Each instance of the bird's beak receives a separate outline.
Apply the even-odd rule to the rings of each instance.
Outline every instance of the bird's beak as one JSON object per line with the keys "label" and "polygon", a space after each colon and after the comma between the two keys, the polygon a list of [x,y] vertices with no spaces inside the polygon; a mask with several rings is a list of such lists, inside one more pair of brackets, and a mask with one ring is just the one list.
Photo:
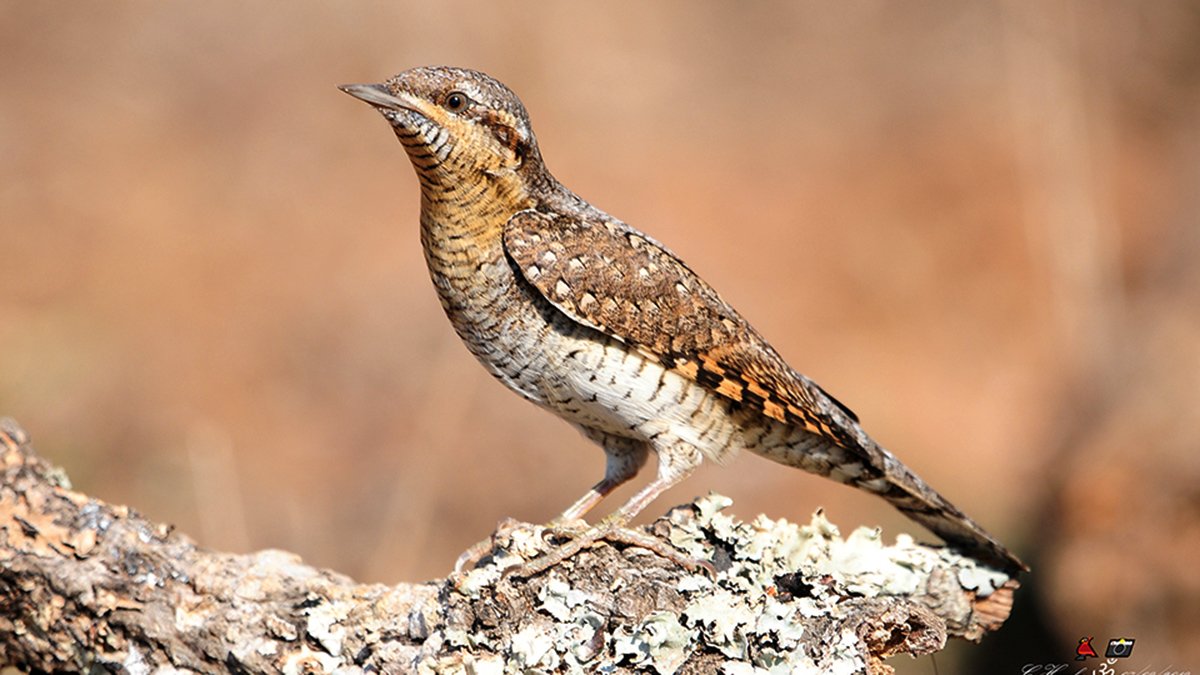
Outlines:
{"label": "bird's beak", "polygon": [[405,110],[422,114],[422,111],[416,102],[409,96],[403,93],[394,94],[383,84],[349,84],[338,86],[340,90],[379,109]]}

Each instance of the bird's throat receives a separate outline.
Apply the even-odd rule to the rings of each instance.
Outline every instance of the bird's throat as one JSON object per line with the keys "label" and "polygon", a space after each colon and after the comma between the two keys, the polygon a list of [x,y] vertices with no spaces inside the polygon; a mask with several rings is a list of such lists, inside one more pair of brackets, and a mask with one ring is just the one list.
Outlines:
{"label": "bird's throat", "polygon": [[512,216],[519,211],[533,206],[535,202],[516,175],[505,176],[440,185],[422,184],[421,211],[421,238],[429,271],[444,308],[450,313],[472,310],[471,306],[480,298],[480,289],[508,284],[511,274],[504,255],[502,238],[505,225]]}

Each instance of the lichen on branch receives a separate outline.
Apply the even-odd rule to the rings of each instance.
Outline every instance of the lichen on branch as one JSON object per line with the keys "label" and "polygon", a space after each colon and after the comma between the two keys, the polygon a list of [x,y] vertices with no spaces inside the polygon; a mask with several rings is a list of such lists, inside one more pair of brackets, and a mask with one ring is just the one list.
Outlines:
{"label": "lichen on branch", "polygon": [[[475,568],[424,584],[363,585],[337,573],[308,566],[281,550],[235,555],[206,550],[172,528],[71,490],[64,474],[32,451],[25,433],[10,420],[2,420],[0,434],[0,663],[28,670],[55,672],[100,669],[134,672],[391,673],[484,673],[581,671],[682,673],[889,672],[882,660],[897,653],[924,654],[940,650],[948,636],[977,640],[1007,618],[1016,582],[945,549],[917,545],[907,535],[886,546],[877,531],[860,528],[844,538],[820,511],[804,526],[760,516],[745,523],[726,513],[731,500],[714,494],[676,508],[634,536],[599,542],[527,580],[510,571],[560,544],[554,532],[509,520],[492,535],[492,549]],[[651,535],[712,568],[695,572],[632,543]]]}

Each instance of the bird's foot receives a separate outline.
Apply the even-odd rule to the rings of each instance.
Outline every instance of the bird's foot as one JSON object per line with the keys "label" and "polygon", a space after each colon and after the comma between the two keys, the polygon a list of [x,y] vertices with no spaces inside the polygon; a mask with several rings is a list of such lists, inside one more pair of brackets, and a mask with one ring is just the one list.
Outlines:
{"label": "bird's foot", "polygon": [[506,576],[521,578],[532,577],[572,557],[581,551],[603,541],[624,544],[645,549],[690,571],[702,570],[711,577],[716,577],[715,569],[709,561],[690,557],[664,540],[647,533],[625,527],[625,520],[610,516],[591,528],[582,521],[560,522],[555,520],[545,529],[550,533],[568,540],[551,551],[505,571]]}
{"label": "bird's foot", "polygon": [[[595,528],[591,527],[584,519],[566,519],[559,517],[544,525],[543,528],[543,537],[549,535],[561,539],[568,540],[583,536]],[[604,525],[604,521],[596,527]]]}
{"label": "bird's foot", "polygon": [[460,574],[467,570],[475,568],[483,558],[494,552],[498,539],[502,538],[524,523],[512,518],[506,518],[498,524],[496,529],[491,535],[467,548],[456,560],[454,569],[456,574]]}

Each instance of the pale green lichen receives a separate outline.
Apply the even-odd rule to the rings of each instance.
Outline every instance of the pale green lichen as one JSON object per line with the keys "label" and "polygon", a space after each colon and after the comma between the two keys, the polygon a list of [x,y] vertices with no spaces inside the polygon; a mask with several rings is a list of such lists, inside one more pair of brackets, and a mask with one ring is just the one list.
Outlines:
{"label": "pale green lichen", "polygon": [[[715,581],[701,575],[684,576],[676,588],[690,600],[681,614],[683,627],[693,629],[691,644],[672,645],[656,663],[674,663],[682,648],[685,653],[701,646],[717,650],[729,659],[723,669],[730,673],[857,672],[864,668],[857,637],[852,645],[821,656],[819,664],[801,648],[804,619],[825,616],[849,593],[874,596],[882,586],[902,593],[915,591],[919,576],[910,565],[897,565],[889,548],[883,546],[877,529],[860,528],[843,541],[837,528],[819,511],[804,527],[759,515],[750,523],[741,523],[722,512],[732,501],[719,495],[710,495],[695,502],[696,519],[674,518],[669,537],[674,545],[694,555],[702,555],[713,540],[730,554],[729,567],[719,573]],[[777,597],[776,578],[802,570],[806,579],[826,578],[826,584],[811,584],[811,597],[794,598],[782,603]],[[663,652],[663,644],[645,644],[643,634],[635,631],[620,644],[620,653],[649,655]],[[898,573],[899,581],[888,578]]]}
{"label": "pale green lichen", "polygon": [[618,629],[613,637],[613,652],[618,659],[627,658],[634,666],[650,666],[655,672],[665,675],[673,674],[686,660],[695,646],[696,632],[680,624],[678,618],[670,612],[654,612],[630,629]]}
{"label": "pale green lichen", "polygon": [[590,596],[586,593],[572,588],[567,582],[557,575],[552,574],[548,582],[540,590],[537,597],[542,601],[541,608],[560,621],[566,621],[571,617],[573,609],[584,605]]}
{"label": "pale green lichen", "polygon": [[537,670],[551,671],[557,669],[560,664],[560,657],[556,650],[555,637],[546,625],[534,624],[523,629],[512,636],[511,651],[515,658],[515,664],[520,671]]}
{"label": "pale green lichen", "polygon": [[747,630],[753,630],[757,622],[757,612],[740,597],[724,589],[718,589],[712,592],[702,595],[688,604],[683,613],[685,624],[698,630],[705,638],[708,643],[730,658],[744,659],[747,654]]}
{"label": "pale green lichen", "polygon": [[794,609],[772,597],[767,597],[763,604],[762,610],[756,619],[754,627],[754,633],[760,635],[770,635],[781,648],[788,649],[794,649],[804,633],[804,626],[794,620]]}
{"label": "pale green lichen", "polygon": [[600,652],[603,641],[598,642],[594,639],[605,623],[605,618],[595,613],[585,613],[577,618],[570,624],[566,624],[560,631],[560,636],[559,644],[566,645],[565,660],[569,666],[581,668],[593,660]]}
{"label": "pale green lichen", "polygon": [[842,630],[840,640],[832,645],[832,649],[827,660],[822,664],[830,675],[852,675],[863,671],[865,665],[858,636],[852,630]]}
{"label": "pale green lichen", "polygon": [[952,560],[957,570],[957,577],[960,584],[964,589],[975,591],[979,597],[987,597],[1008,580],[1007,576],[990,568],[979,565],[975,561],[958,558],[951,558],[947,551],[942,551],[942,560]]}

